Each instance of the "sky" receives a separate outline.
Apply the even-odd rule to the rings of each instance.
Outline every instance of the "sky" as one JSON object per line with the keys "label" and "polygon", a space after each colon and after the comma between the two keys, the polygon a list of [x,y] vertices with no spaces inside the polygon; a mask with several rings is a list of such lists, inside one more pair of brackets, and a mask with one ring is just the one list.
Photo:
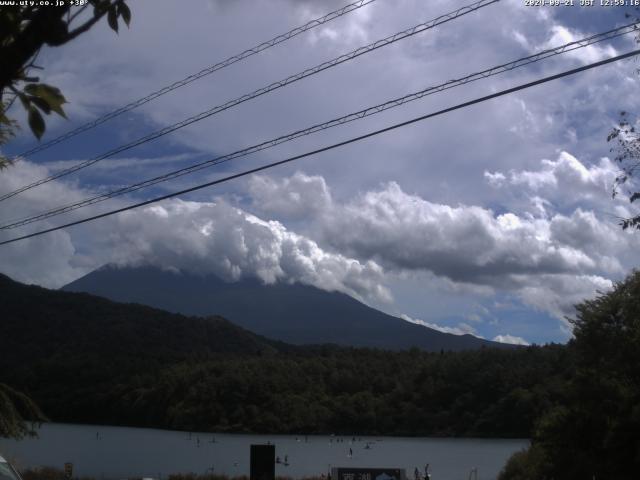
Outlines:
{"label": "sky", "polygon": [[[344,292],[384,312],[443,331],[514,343],[567,342],[576,304],[607,291],[639,264],[640,233],[620,230],[619,218],[634,214],[624,190],[614,199],[611,192],[619,169],[606,137],[618,120],[620,111],[639,112],[637,59],[625,60],[459,110],[249,176],[90,223],[0,247],[0,271],[20,281],[56,289],[108,263],[123,266],[149,265],[221,277],[229,281],[255,276],[265,283],[296,282]],[[628,23],[626,7],[546,6],[530,7],[522,0],[504,0],[304,79],[0,203],[0,219],[4,223],[225,154],[457,78]],[[346,4],[337,0],[138,0],[130,3],[133,18],[129,29],[122,27],[117,35],[102,22],[67,46],[43,49],[38,59],[40,80],[60,88],[67,99],[67,119],[48,117],[44,141]],[[470,3],[456,0],[377,0],[364,7],[163,96],[94,129],[20,161],[0,174],[1,195],[154,131]],[[21,228],[0,231],[2,240],[100,213],[316,149],[507,88],[636,49],[634,36],[625,36],[426,97],[394,109],[318,133],[130,194]],[[15,105],[9,113],[24,125],[18,137],[1,150],[15,156],[38,143],[24,124],[24,113]]]}

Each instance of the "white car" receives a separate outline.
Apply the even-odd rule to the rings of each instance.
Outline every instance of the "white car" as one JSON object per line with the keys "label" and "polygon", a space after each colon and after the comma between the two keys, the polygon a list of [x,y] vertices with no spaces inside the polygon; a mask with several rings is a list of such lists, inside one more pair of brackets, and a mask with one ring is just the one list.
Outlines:
{"label": "white car", "polygon": [[10,463],[1,456],[0,457],[0,480],[22,480],[18,472],[12,467]]}

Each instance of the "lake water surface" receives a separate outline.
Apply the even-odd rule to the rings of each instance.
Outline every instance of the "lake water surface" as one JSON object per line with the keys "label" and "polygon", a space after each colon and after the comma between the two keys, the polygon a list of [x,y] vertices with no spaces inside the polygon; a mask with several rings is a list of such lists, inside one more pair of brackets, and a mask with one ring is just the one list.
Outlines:
{"label": "lake water surface", "polygon": [[19,468],[42,466],[63,467],[64,462],[73,462],[75,476],[92,476],[98,478],[112,479],[138,476],[164,479],[169,473],[190,472],[201,473],[212,472],[232,475],[249,475],[249,445],[275,443],[277,457],[288,457],[289,466],[276,465],[276,474],[296,478],[326,473],[329,466],[338,467],[385,467],[406,468],[408,478],[412,479],[415,466],[422,470],[428,462],[433,480],[467,480],[471,468],[478,468],[478,480],[494,480],[510,455],[528,445],[528,440],[373,437],[344,437],[320,436],[217,434],[133,428],[60,424],[43,424],[38,438],[18,441],[0,439],[0,454],[15,462]]}

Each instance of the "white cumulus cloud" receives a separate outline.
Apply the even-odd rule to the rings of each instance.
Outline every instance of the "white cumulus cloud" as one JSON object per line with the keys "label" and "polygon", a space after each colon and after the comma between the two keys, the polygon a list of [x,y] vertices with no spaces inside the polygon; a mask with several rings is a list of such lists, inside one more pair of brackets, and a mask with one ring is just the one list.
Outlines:
{"label": "white cumulus cloud", "polygon": [[[359,298],[388,302],[391,298],[389,291],[384,285],[383,269],[373,261],[361,261],[338,253],[325,251],[314,240],[289,230],[280,222],[263,220],[221,200],[206,202],[185,201],[174,199],[110,217],[80,228],[61,231],[0,247],[0,271],[18,280],[54,287],[58,287],[106,263],[122,265],[153,265],[199,273],[212,273],[231,281],[249,276],[258,278],[265,283],[284,282],[298,282],[329,290],[337,290]],[[61,204],[87,196],[88,191],[54,181],[25,193],[12,203],[12,217],[19,217],[51,208],[51,197]],[[0,194],[47,175],[47,169],[23,161],[0,174]],[[72,218],[80,218],[99,211],[97,206],[73,212]],[[13,238],[25,230],[10,230],[2,234],[2,239]],[[34,225],[41,228],[59,223],[58,219]]]}
{"label": "white cumulus cloud", "polygon": [[249,276],[255,276],[265,283],[286,282],[299,282],[327,290],[338,290],[360,298],[373,297],[377,300],[390,301],[390,293],[382,286],[383,269],[373,261],[359,261],[340,254],[327,252],[311,239],[290,231],[279,222],[263,220],[221,200],[214,202],[190,202],[175,200],[127,213],[116,218],[117,226],[107,240],[110,245],[120,245],[113,253],[115,263],[127,265],[150,264],[197,273],[212,273],[231,282]]}
{"label": "white cumulus cloud", "polygon": [[496,335],[492,340],[497,342],[509,344],[522,345],[530,345],[524,338],[518,336],[514,336],[509,334]]}
{"label": "white cumulus cloud", "polygon": [[[270,185],[269,195],[279,198],[302,198],[311,181],[317,186],[318,203],[308,197],[291,207],[271,208],[271,214],[285,218],[292,208],[308,219],[309,227],[323,246],[362,261],[372,261],[391,272],[429,272],[450,282],[451,288],[473,286],[493,292],[501,291],[515,294],[525,305],[557,317],[566,329],[565,317],[573,314],[575,304],[611,287],[612,279],[622,277],[634,260],[628,252],[637,251],[638,239],[610,221],[605,221],[592,209],[577,207],[566,214],[556,212],[551,201],[536,195],[529,197],[535,207],[534,212],[513,210],[501,213],[476,205],[449,205],[430,201],[418,195],[405,192],[398,183],[390,182],[378,188],[339,201],[334,199],[319,176],[310,177],[298,172],[293,178],[276,181],[260,178],[259,185]],[[504,189],[522,191],[523,185],[534,192],[545,194],[566,188],[564,195],[589,196],[608,187],[613,168],[607,159],[589,169],[568,153],[562,153],[556,161],[542,160],[540,171],[488,174]],[[458,326],[456,332],[474,333],[469,328]]]}

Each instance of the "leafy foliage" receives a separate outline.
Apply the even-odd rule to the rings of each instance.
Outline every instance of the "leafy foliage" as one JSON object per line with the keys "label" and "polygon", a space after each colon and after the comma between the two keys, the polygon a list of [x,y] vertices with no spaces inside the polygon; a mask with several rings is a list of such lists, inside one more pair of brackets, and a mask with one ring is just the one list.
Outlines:
{"label": "leafy foliage", "polygon": [[[118,33],[118,20],[122,19],[128,27],[131,20],[131,12],[124,0],[89,0],[83,7],[73,7],[70,2],[55,7],[39,5],[40,2],[23,2],[19,5],[2,7],[0,13],[0,146],[16,133],[16,124],[7,117],[7,112],[17,98],[27,113],[29,127],[39,140],[44,133],[47,125],[42,114],[48,115],[52,112],[66,118],[62,105],[66,103],[66,99],[58,88],[40,82],[38,77],[31,76],[30,72],[34,69],[42,69],[35,64],[38,54],[43,46],[61,46],[87,31],[105,15],[111,28]],[[11,162],[6,158],[0,156],[0,168],[5,167]],[[93,14],[82,16],[89,7],[93,7]],[[78,18],[83,18],[82,22],[78,23]]]}
{"label": "leafy foliage", "polygon": [[31,399],[21,392],[17,391],[5,384],[0,383],[0,437],[6,437],[19,439],[27,435],[33,435],[34,431],[33,427],[35,423],[46,421],[47,419],[39,408]]}
{"label": "leafy foliage", "polygon": [[[620,174],[616,177],[613,190],[613,196],[616,197],[624,185],[633,185],[633,181],[640,166],[640,133],[636,131],[635,123],[630,118],[628,113],[624,111],[620,113],[620,119],[618,124],[610,133],[607,138],[608,142],[615,141],[616,145],[611,150],[616,152],[614,159],[620,166],[621,170]],[[623,229],[632,228],[640,229],[640,215],[635,215],[628,218],[623,218],[620,223]],[[632,190],[628,192],[630,203],[633,203],[640,198],[640,192]]]}
{"label": "leafy foliage", "polygon": [[[0,145],[7,143],[15,134],[18,128],[17,122],[7,117],[4,112],[7,107],[7,103],[3,102],[0,106]],[[12,162],[11,160],[5,157],[0,153],[0,170],[7,168]]]}
{"label": "leafy foliage", "polygon": [[516,453],[512,455],[503,469],[500,475],[500,479],[519,480],[542,480],[546,478],[540,473],[549,469],[548,462],[542,449],[538,445],[534,445],[527,449]]}
{"label": "leafy foliage", "polygon": [[[640,466],[640,364],[640,272],[635,272],[611,292],[577,306],[578,316],[573,322],[575,339],[569,344],[575,363],[574,372],[566,386],[566,394],[560,403],[538,419],[534,433],[532,450],[524,456],[513,460],[514,464],[522,463],[541,478],[597,478],[623,480],[637,478]],[[526,477],[510,476],[507,472],[500,479],[507,480]]]}
{"label": "leafy foliage", "polygon": [[341,433],[416,435],[525,437],[529,434],[532,419],[554,402],[553,395],[543,384],[562,367],[562,347],[532,348],[515,351],[484,349],[480,351],[436,354],[423,352],[392,352],[369,349],[351,349],[326,346],[302,349],[265,357],[239,357],[210,359],[202,362],[182,362],[156,372],[140,375],[134,384],[125,383],[112,390],[107,403],[113,407],[110,419],[143,426],[160,425],[171,429],[271,433]]}
{"label": "leafy foliage", "polygon": [[[640,165],[640,136],[636,130],[635,126],[630,119],[628,112],[622,110],[617,127],[613,128],[607,137],[607,142],[615,141],[616,145],[610,151],[616,152],[615,161],[620,165],[621,171],[615,180],[613,188],[613,197],[616,197],[623,185],[632,183],[635,174]],[[633,10],[634,13],[625,12],[625,18],[632,19],[637,25],[633,27],[636,32],[635,39],[636,43],[640,43],[640,32],[637,24],[640,22],[640,7],[636,6]],[[623,229],[632,228],[640,229],[640,215],[635,215],[630,217],[621,219],[620,224]],[[630,202],[633,203],[640,198],[640,192],[629,191],[629,196]],[[636,69],[636,73],[640,74],[640,69]]]}

